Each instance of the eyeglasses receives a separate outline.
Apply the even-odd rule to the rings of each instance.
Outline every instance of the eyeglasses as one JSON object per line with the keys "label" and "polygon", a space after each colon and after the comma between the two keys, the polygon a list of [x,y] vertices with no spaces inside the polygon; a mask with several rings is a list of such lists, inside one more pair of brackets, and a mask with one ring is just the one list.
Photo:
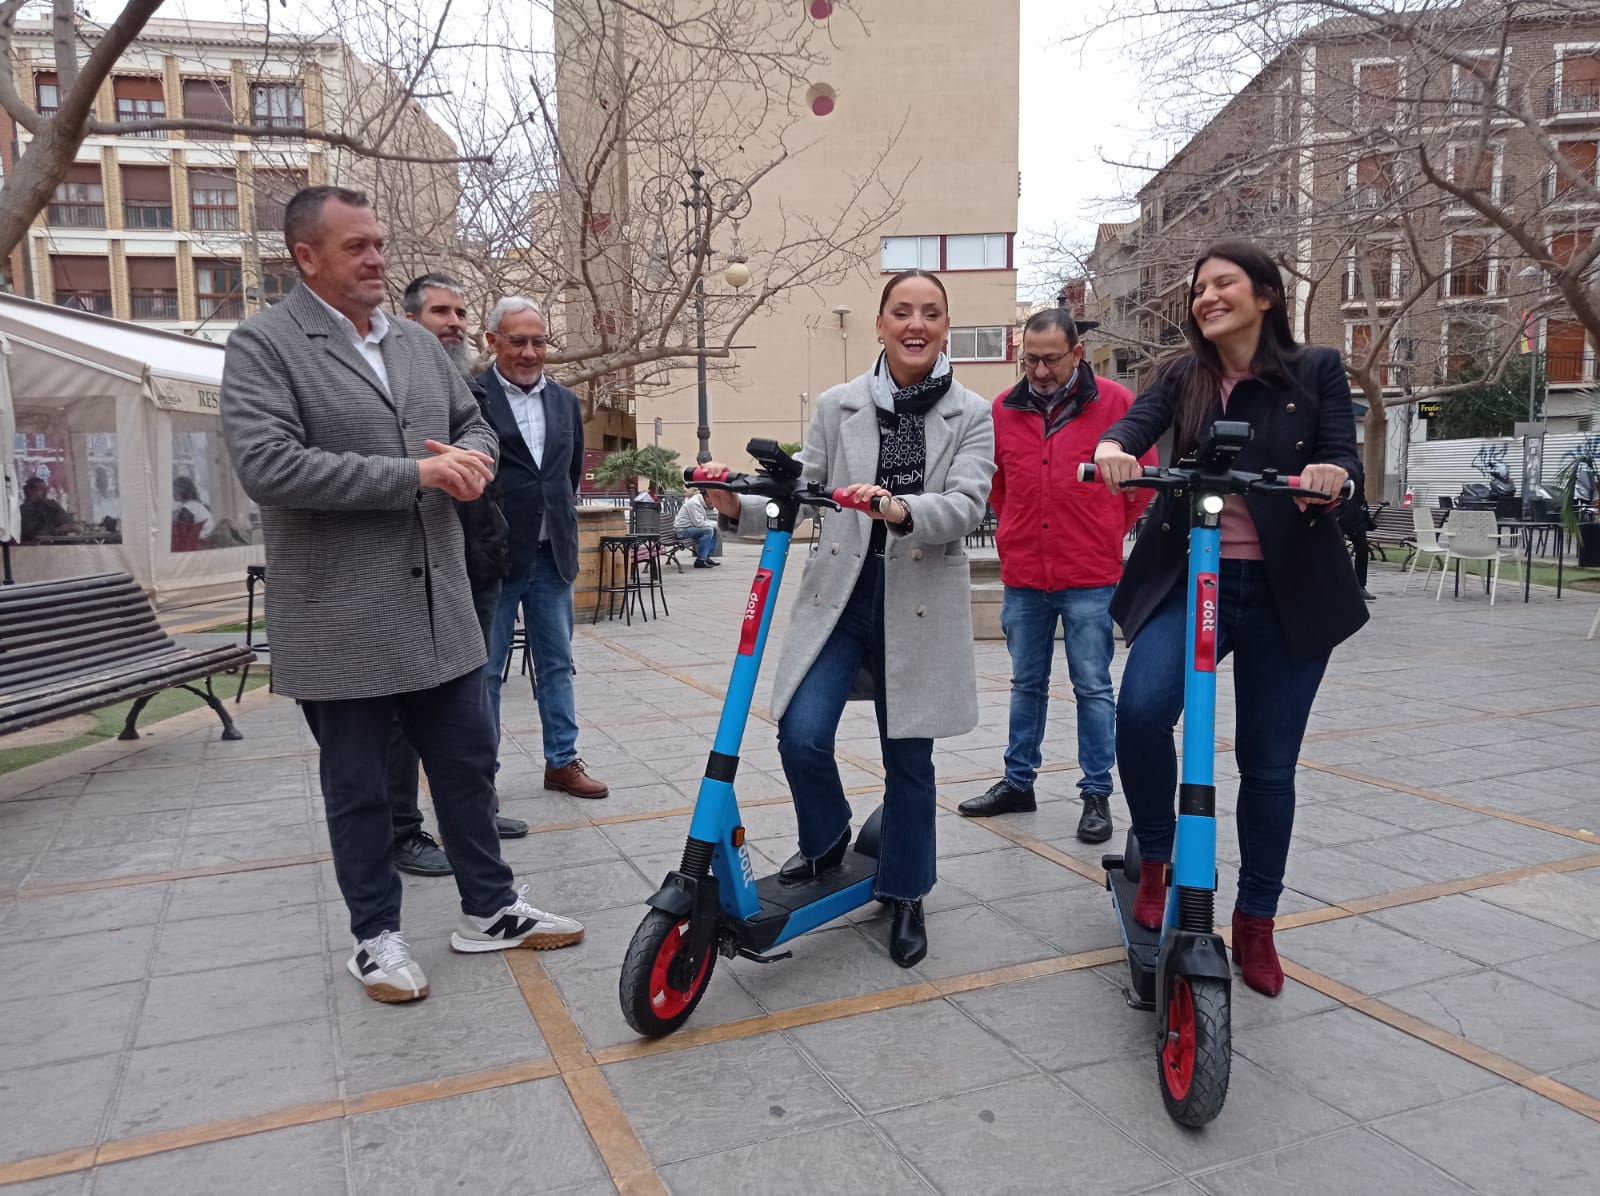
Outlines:
{"label": "eyeglasses", "polygon": [[1022,361],[1026,369],[1030,371],[1042,365],[1048,369],[1053,370],[1064,360],[1072,356],[1072,351],[1068,352],[1041,356],[1028,354],[1023,354]]}
{"label": "eyeglasses", "polygon": [[531,347],[538,350],[543,350],[549,346],[549,338],[542,336],[505,336],[500,338],[513,349],[520,350]]}

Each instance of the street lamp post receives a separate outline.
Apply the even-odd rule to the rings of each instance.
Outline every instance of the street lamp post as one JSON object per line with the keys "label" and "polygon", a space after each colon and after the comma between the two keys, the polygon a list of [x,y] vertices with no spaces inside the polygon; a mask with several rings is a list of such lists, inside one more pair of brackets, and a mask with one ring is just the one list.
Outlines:
{"label": "street lamp post", "polygon": [[716,253],[710,244],[713,222],[719,215],[734,221],[733,245],[726,253],[730,263],[723,280],[736,291],[749,283],[751,275],[738,235],[738,222],[750,213],[752,203],[748,188],[728,180],[705,181],[706,171],[696,163],[687,169],[687,186],[670,176],[656,176],[641,187],[641,205],[660,221],[674,198],[684,213],[683,250],[695,269],[694,292],[697,398],[697,462],[703,464],[712,460],[709,441],[711,429],[706,348],[706,292],[704,274],[706,264]]}

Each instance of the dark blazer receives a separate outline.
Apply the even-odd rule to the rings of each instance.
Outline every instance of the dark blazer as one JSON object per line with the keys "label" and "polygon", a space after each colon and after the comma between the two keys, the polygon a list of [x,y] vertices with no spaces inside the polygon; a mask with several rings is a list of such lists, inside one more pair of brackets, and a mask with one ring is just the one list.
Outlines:
{"label": "dark blazer", "polygon": [[[1265,570],[1292,653],[1297,660],[1323,655],[1360,628],[1369,618],[1335,516],[1316,504],[1304,512],[1283,496],[1253,495],[1245,498],[1260,540]],[[1347,377],[1338,351],[1308,347],[1289,365],[1290,381],[1276,384],[1249,378],[1234,386],[1225,417],[1219,395],[1207,420],[1248,420],[1256,434],[1237,459],[1236,468],[1252,472],[1275,467],[1281,474],[1296,474],[1309,464],[1332,464],[1344,468],[1361,486],[1362,468],[1355,441],[1354,414]],[[1190,500],[1159,493],[1112,600],[1111,611],[1130,642],[1170,590],[1186,574]],[[1102,435],[1137,457],[1175,424],[1180,379],[1186,363],[1181,361],[1140,395],[1126,415]]]}
{"label": "dark blazer", "polygon": [[[498,475],[485,488],[480,497],[469,502],[457,502],[457,511],[461,521],[465,541],[468,576],[475,593],[489,586],[497,585],[507,578],[509,570],[509,530],[500,499],[500,481]],[[483,384],[477,377],[469,377],[467,381],[484,417],[488,421],[487,397]]]}
{"label": "dark blazer", "polygon": [[578,573],[577,494],[583,471],[583,418],[578,396],[551,378],[543,391],[546,422],[543,458],[536,463],[522,435],[498,376],[493,368],[477,377],[484,389],[487,415],[500,439],[499,499],[509,527],[508,570],[513,579],[526,572],[534,557],[542,523],[547,513],[550,544],[561,576],[569,583],[574,582]]}

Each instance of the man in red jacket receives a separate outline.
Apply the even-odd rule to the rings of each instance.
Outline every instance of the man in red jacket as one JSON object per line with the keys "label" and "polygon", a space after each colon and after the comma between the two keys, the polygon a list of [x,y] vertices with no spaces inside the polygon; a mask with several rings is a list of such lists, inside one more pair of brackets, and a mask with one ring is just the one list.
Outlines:
{"label": "man in red jacket", "polygon": [[[1076,325],[1065,308],[1039,311],[1026,322],[1022,339],[1024,379],[993,403],[996,469],[989,502],[999,518],[996,537],[1005,589],[1001,619],[1013,665],[1009,735],[1004,778],[982,795],[962,803],[958,811],[969,818],[1036,809],[1034,785],[1045,730],[1057,621],[1062,625],[1068,669],[1077,704],[1077,757],[1084,805],[1076,836],[1088,844],[1108,841],[1112,832],[1109,805],[1115,749],[1115,709],[1111,673],[1115,634],[1108,606],[1122,568],[1124,540],[1151,496],[1148,490],[1130,490],[1119,496],[1077,480],[1078,464],[1089,461],[1102,434],[1126,412],[1135,397],[1124,386],[1096,376],[1084,361]],[[1143,458],[1148,465],[1157,461],[1153,450]]]}

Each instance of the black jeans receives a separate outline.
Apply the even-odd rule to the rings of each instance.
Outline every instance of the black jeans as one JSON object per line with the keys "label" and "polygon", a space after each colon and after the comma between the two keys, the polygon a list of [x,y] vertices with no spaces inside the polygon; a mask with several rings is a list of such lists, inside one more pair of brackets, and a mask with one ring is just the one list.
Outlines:
{"label": "black jeans", "polygon": [[[398,844],[423,828],[423,818],[419,805],[419,754],[405,734],[398,716],[390,727],[386,768],[386,787],[392,818],[393,842]],[[501,582],[494,582],[484,586],[474,585],[472,590],[475,610],[486,643],[494,610],[500,596]]]}
{"label": "black jeans", "polygon": [[371,698],[301,702],[304,716],[321,750],[320,773],[336,877],[350,914],[351,934],[359,941],[400,927],[402,884],[393,863],[391,818],[383,783],[390,728],[398,717],[410,742],[417,746],[432,783],[435,813],[448,844],[463,913],[490,916],[514,900],[511,870],[501,858],[494,822],[494,775],[498,741],[489,711],[482,668],[429,689]]}

